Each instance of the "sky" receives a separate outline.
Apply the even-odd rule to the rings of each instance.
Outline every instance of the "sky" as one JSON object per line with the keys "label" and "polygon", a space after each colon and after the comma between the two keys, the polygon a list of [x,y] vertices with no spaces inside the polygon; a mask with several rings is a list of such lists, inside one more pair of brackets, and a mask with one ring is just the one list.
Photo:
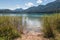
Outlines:
{"label": "sky", "polygon": [[19,8],[27,9],[28,8],[34,6],[42,5],[46,5],[47,3],[55,1],[56,0],[0,0],[0,9],[9,9],[13,10]]}

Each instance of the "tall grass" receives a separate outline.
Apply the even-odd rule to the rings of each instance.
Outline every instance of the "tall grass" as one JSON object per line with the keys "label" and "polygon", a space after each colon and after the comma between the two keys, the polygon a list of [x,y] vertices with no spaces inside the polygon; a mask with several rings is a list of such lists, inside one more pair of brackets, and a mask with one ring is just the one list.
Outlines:
{"label": "tall grass", "polygon": [[17,17],[11,16],[0,16],[0,40],[12,40],[16,38],[21,37],[21,35],[19,31],[18,32],[19,28],[18,30],[19,27],[21,31],[22,24],[21,26],[22,22],[22,17],[19,17],[15,16]]}
{"label": "tall grass", "polygon": [[43,17],[44,23],[43,22],[43,27],[44,37],[49,38],[51,40],[60,40],[60,14],[59,14],[55,13],[57,14],[46,15]]}

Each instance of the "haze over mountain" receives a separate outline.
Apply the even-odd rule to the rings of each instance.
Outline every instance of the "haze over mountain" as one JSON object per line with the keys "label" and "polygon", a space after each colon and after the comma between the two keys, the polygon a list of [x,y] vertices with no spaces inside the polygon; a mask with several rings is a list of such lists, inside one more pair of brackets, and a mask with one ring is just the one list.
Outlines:
{"label": "haze over mountain", "polygon": [[0,13],[19,13],[23,11],[23,9],[21,8],[13,10],[7,9],[0,9]]}
{"label": "haze over mountain", "polygon": [[44,5],[34,6],[29,8],[25,10],[24,10],[21,8],[14,10],[13,11],[8,9],[0,10],[0,12],[27,12],[31,13],[34,12],[60,12],[60,0],[56,0],[56,1],[48,3],[49,4]]}
{"label": "haze over mountain", "polygon": [[24,10],[22,8],[18,8],[18,9],[13,10],[13,12],[22,12]]}

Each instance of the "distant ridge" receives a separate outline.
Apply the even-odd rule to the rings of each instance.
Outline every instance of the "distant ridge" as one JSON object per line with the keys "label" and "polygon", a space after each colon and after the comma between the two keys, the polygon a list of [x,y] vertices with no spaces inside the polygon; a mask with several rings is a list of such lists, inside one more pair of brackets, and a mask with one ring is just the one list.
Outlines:
{"label": "distant ridge", "polygon": [[32,7],[30,8],[25,10],[24,12],[45,12],[43,13],[48,12],[60,12],[60,0],[56,0],[56,1],[49,3],[45,5],[40,5],[36,7]]}

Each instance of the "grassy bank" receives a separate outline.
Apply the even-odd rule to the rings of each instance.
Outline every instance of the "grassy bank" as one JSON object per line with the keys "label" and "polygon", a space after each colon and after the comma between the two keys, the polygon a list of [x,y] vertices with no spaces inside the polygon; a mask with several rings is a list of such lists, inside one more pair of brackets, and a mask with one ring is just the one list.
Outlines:
{"label": "grassy bank", "polygon": [[44,24],[43,22],[43,27],[44,37],[49,38],[51,40],[60,40],[60,14],[56,14],[58,13],[54,14],[46,15],[43,17]]}
{"label": "grassy bank", "polygon": [[[22,29],[19,30],[18,27],[21,28],[22,28],[22,17],[14,16],[0,16],[0,40],[12,40],[16,38],[21,37],[20,32],[23,32],[22,31]],[[20,31],[20,30],[21,30],[21,31]]]}

